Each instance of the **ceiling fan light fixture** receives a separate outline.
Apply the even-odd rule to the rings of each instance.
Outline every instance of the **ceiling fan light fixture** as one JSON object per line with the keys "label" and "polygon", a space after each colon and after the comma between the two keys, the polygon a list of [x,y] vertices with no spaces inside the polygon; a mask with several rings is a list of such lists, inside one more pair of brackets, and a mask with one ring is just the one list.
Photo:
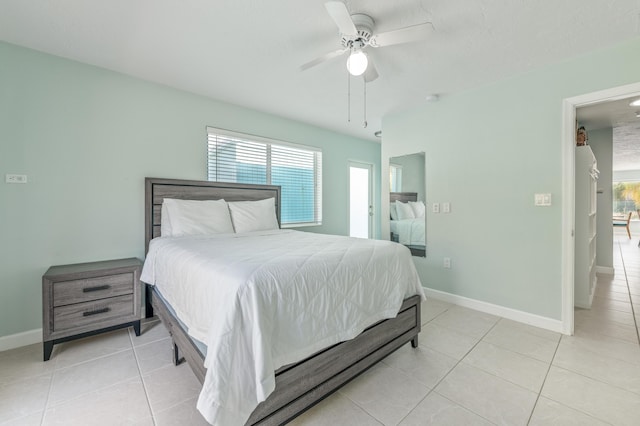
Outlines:
{"label": "ceiling fan light fixture", "polygon": [[368,59],[365,53],[360,50],[356,50],[352,52],[347,60],[347,68],[350,74],[354,76],[359,76],[363,74],[366,70],[368,65]]}

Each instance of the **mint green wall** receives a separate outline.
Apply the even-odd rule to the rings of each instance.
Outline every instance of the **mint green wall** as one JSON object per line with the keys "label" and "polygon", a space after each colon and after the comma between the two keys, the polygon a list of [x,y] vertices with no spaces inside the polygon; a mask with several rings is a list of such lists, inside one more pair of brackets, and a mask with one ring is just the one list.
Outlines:
{"label": "mint green wall", "polygon": [[[144,176],[206,180],[206,125],[320,147],[323,151],[324,226],[304,229],[323,233],[347,234],[347,161],[354,160],[372,163],[377,171],[376,193],[379,193],[380,147],[378,143],[356,139],[311,126],[187,93],[90,66],[0,42],[0,236],[0,337],[41,327],[41,276],[50,265],[144,255]],[[5,173],[28,174],[29,183],[25,185],[3,183]],[[375,235],[380,235],[379,220]],[[381,210],[378,199],[376,213]]]}
{"label": "mint green wall", "polygon": [[[382,158],[383,162],[382,189],[388,191],[387,164],[390,157],[421,151],[426,153],[427,202],[451,202],[451,214],[427,214],[427,259],[414,258],[423,283],[430,288],[554,319],[561,320],[561,281],[562,101],[566,98],[640,81],[640,38],[609,49],[598,51],[473,90],[450,96],[444,94],[439,102],[426,104],[410,111],[386,117],[383,122]],[[534,207],[534,193],[552,193],[552,207]],[[443,257],[451,257],[452,270],[442,269]],[[387,206],[383,205],[383,218],[387,215]],[[382,231],[387,232],[388,224],[384,223]]]}

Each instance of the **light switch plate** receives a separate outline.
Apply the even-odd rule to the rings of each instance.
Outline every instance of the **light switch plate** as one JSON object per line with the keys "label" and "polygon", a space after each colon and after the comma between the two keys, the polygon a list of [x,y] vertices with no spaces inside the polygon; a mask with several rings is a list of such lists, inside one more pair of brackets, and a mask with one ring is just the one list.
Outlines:
{"label": "light switch plate", "polygon": [[443,213],[450,213],[451,209],[450,208],[450,204],[449,202],[445,202],[443,203],[442,204],[442,209]]}
{"label": "light switch plate", "polygon": [[534,205],[537,206],[551,206],[551,194],[549,193],[536,193],[534,199]]}

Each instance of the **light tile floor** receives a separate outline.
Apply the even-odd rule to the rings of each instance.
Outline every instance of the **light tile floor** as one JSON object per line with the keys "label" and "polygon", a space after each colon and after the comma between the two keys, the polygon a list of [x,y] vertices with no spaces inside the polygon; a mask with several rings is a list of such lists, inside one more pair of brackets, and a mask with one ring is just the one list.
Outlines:
{"label": "light tile floor", "polygon": [[[297,425],[603,425],[640,425],[640,350],[637,325],[640,320],[640,250],[636,241],[617,234],[614,249],[615,276],[599,276],[592,310],[575,310],[575,336],[565,336],[436,300],[425,302],[419,348],[404,347],[293,422]],[[55,346],[51,361],[41,362],[42,345],[34,345],[0,353],[0,425],[193,425],[206,424],[194,408],[200,385],[187,365],[172,366],[170,339],[162,325],[153,321],[143,324],[143,334],[137,338],[131,330],[123,330]]]}

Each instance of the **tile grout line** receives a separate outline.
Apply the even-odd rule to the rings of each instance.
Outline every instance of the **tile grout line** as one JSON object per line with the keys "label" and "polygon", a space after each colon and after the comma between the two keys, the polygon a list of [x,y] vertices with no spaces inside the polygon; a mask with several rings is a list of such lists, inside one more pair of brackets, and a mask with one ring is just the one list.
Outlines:
{"label": "tile grout line", "polygon": [[[337,393],[339,393],[345,397],[355,405],[364,411],[368,415],[374,419],[377,423],[385,424],[382,422],[370,413],[363,407],[355,401],[353,400],[347,395],[343,393],[338,388]],[[398,423],[399,424],[414,411],[416,407],[422,403],[432,392],[434,392],[436,386],[440,383],[441,379],[433,388],[429,390],[425,396],[401,419]],[[451,306],[449,306],[443,311],[439,313],[429,320],[422,324],[421,323],[421,328],[426,325],[430,323],[439,316],[443,314],[448,311]],[[385,363],[384,361],[386,357],[381,360],[385,365],[406,375],[403,371],[390,365]],[[443,378],[444,379],[457,364],[457,362],[451,369]]]}
{"label": "tile grout line", "polygon": [[[457,362],[443,377],[440,381],[438,381],[416,405],[398,422],[398,424],[402,423],[428,396],[434,392],[437,385],[457,366]],[[426,325],[430,323],[435,319],[449,310],[450,307],[447,307],[444,311],[440,312],[428,321],[423,324],[421,324],[421,328]],[[414,348],[417,349],[421,346],[418,344],[418,348]]]}
{"label": "tile grout line", "polygon": [[[440,385],[449,374],[465,359],[492,330],[496,327],[499,322],[503,320],[502,316],[497,318],[499,318],[478,340],[460,359],[447,373],[442,379],[437,382],[432,391],[437,393],[441,396],[449,400],[451,400],[435,391],[436,387]],[[496,424],[483,416],[462,405],[455,401],[451,401],[457,405],[485,420],[491,423]],[[484,370],[474,366],[474,367],[489,374],[494,375],[493,374]]]}
{"label": "tile grout line", "polygon": [[[444,380],[466,357],[469,353],[473,351],[478,344],[492,331],[503,318],[501,317],[497,317],[499,318],[478,340],[455,364],[441,379],[437,381],[431,390],[426,394],[424,398],[420,400],[412,410],[400,420],[400,423],[410,415],[420,403],[432,393],[436,393],[440,396],[452,402],[456,405],[493,424],[495,423],[455,401],[452,401],[448,398],[440,394],[435,390]],[[425,325],[431,322],[439,316],[448,311],[449,308],[430,320]],[[443,353],[434,349],[430,349],[438,352]],[[441,327],[449,329],[448,327],[443,326]],[[487,373],[493,375],[492,373],[486,372]],[[486,370],[480,369],[482,371]]]}
{"label": "tile grout line", "polygon": [[134,357],[136,361],[136,365],[138,372],[143,388],[145,395],[146,402],[150,412],[153,425],[157,424],[154,411],[152,409],[146,384],[141,370],[140,363],[136,349],[130,332],[128,332],[128,336],[132,347]]}
{"label": "tile grout line", "polygon": [[[447,399],[466,410],[492,423],[490,420],[467,408],[454,401],[451,400],[445,396],[438,393],[435,389],[466,357],[479,343],[483,341],[487,334],[489,334],[491,330],[497,326],[500,321],[505,318],[500,317],[500,320],[493,325],[478,341],[455,365],[434,387],[425,397],[426,398],[430,393],[435,393],[446,399]],[[533,392],[537,394],[535,402],[533,406],[527,422],[527,426],[529,424],[532,418],[534,412],[537,405],[543,389],[547,378],[560,345],[561,341],[564,336],[562,334],[556,343],[556,347],[552,357],[548,364],[547,372],[538,392]],[[485,370],[481,368],[475,367],[495,377],[501,378],[501,379],[520,387],[529,390],[516,383],[512,382]],[[568,370],[574,373],[595,381],[612,386],[617,387],[617,386],[586,376],[580,373],[574,372],[572,370]],[[496,345],[502,349],[507,350],[516,354],[524,356],[531,358],[530,356],[518,353],[507,348],[498,345]],[[584,412],[580,410],[576,410],[589,417],[597,420],[602,421],[602,420],[588,413]],[[567,406],[566,405],[558,401],[551,399],[553,401],[563,406]],[[576,408],[568,407],[574,409]],[[623,390],[623,388],[619,388]]]}
{"label": "tile grout line", "polygon": [[[498,324],[500,322],[505,318],[499,317],[500,318],[480,339],[463,357],[459,362],[454,368],[466,358],[473,349],[493,330]],[[530,390],[516,383],[512,382],[493,373],[485,370],[479,367],[471,365],[472,367],[477,368],[482,371],[493,376],[519,387],[523,389]],[[537,397],[536,396],[536,401],[533,406],[530,413],[529,418],[530,419],[532,415],[534,410],[541,391],[542,387],[541,387]],[[491,423],[495,423],[484,417],[479,414],[469,410],[475,414]],[[518,353],[510,350],[497,345],[493,345],[500,348],[508,350],[514,353]],[[492,344],[488,342],[484,343]],[[525,356],[527,355],[519,354]],[[529,422],[527,420],[527,425]],[[442,381],[441,380],[438,384]],[[555,351],[554,354],[555,357]],[[546,381],[546,375],[545,378]],[[544,381],[543,384],[544,386]],[[456,404],[459,405],[461,404]],[[465,408],[467,407],[462,407]]]}
{"label": "tile grout line", "polygon": [[631,297],[631,291],[629,283],[629,280],[626,267],[623,253],[621,243],[617,242],[620,254],[622,261],[622,265],[624,273],[627,290],[631,309],[631,313],[633,318],[636,330],[636,336],[638,340],[638,344],[640,344],[640,331],[638,328],[638,323],[636,318],[633,300]]}
{"label": "tile grout line", "polygon": [[[165,337],[161,338],[145,343],[141,344],[137,346],[133,343],[133,337],[130,333],[129,336],[132,342],[133,351],[137,366],[143,386],[145,392],[145,396],[152,416],[153,425],[157,425],[156,414],[162,412],[166,411],[183,403],[193,398],[182,399],[178,401],[171,405],[159,409],[157,413],[153,409],[150,402],[148,391],[144,375],[141,370],[140,364],[136,350],[136,348],[141,348],[148,345],[159,342],[166,339],[170,341],[170,337]],[[147,374],[152,374],[157,371],[162,369],[175,368],[179,367],[171,363],[168,365],[156,368],[147,372]]]}
{"label": "tile grout line", "polygon": [[[57,368],[57,364],[58,358],[52,356],[48,362],[55,362],[56,364],[54,368],[47,398],[45,403],[45,407],[41,421],[41,426],[44,425],[46,411],[50,409],[54,409],[59,406],[81,399],[85,394],[76,395],[60,401],[52,405],[49,405],[51,398],[53,383],[53,379],[54,375],[62,371],[76,368],[84,364],[97,360],[124,353],[131,350],[137,363],[137,359],[133,345],[131,347],[131,348],[119,350],[109,354],[97,356],[97,357],[73,364]],[[87,391],[90,393],[113,387],[125,383],[134,377],[117,381],[107,386]],[[130,344],[132,344],[129,330],[127,327],[126,332]],[[137,365],[139,374],[141,373]]]}
{"label": "tile grout line", "polygon": [[111,356],[121,354],[131,349],[129,348],[123,348],[125,349],[120,349],[113,352],[98,355],[92,358],[86,359],[82,361],[76,362],[59,368],[55,367],[56,371],[69,369],[72,368],[76,368],[79,366],[98,360],[106,358]]}
{"label": "tile grout line", "polygon": [[53,360],[51,358],[46,362],[54,362],[54,365],[49,385],[49,387],[42,414],[40,422],[40,425],[43,426],[46,418],[46,413],[48,409],[50,399],[53,386],[54,378],[56,374],[57,370],[56,366],[57,362],[57,358]]}
{"label": "tile grout line", "polygon": [[526,425],[529,425],[530,423],[536,408],[540,398],[551,368],[561,342],[564,336],[562,334],[556,345],[553,356],[551,358],[548,365],[547,371],[544,378],[539,390],[537,393],[536,399],[533,405],[531,412],[527,421]]}
{"label": "tile grout line", "polygon": [[[442,379],[437,382],[433,389],[434,393],[436,388],[451,373],[478,345],[504,318],[498,317],[499,318],[479,339],[460,359]],[[495,424],[495,423],[486,418],[478,413],[477,413],[462,405],[455,401],[451,401],[457,405],[465,409],[481,418],[486,420],[491,423]],[[510,383],[513,383],[481,368],[471,365],[471,366],[480,370],[495,377],[497,377]],[[444,397],[446,396],[440,395],[443,397],[450,400],[451,399]]]}
{"label": "tile grout line", "polygon": [[[539,391],[530,416],[526,424],[529,425],[531,421],[534,412],[539,400],[542,395],[542,391],[546,382],[549,373],[554,361],[561,342],[565,335],[561,335],[551,360],[544,379]],[[546,398],[556,403],[569,408],[577,411],[589,417],[605,423],[607,422],[575,407],[568,406],[564,403],[551,398]],[[585,378],[604,384],[614,387],[618,387],[616,386],[591,377],[585,375],[581,373],[562,367],[556,367],[570,372]],[[623,390],[623,388],[619,388]]]}
{"label": "tile grout line", "polygon": [[[562,340],[566,336],[562,335],[559,341],[551,361],[549,367],[538,396],[534,405],[534,410],[537,405],[548,376],[550,369],[553,365],[560,344]],[[626,391],[626,389],[617,386],[583,374],[579,372],[569,369],[562,367],[556,367],[570,372],[577,375],[581,376],[587,379],[591,380]],[[595,419],[604,423],[609,424],[609,423],[602,419],[594,416],[591,414],[577,408],[568,406],[561,402],[554,399],[548,398],[556,403],[569,408],[577,411],[591,418]],[[623,270],[625,273],[625,280],[627,283],[627,288],[629,291],[628,285],[628,281],[626,273],[626,269],[624,267],[624,257],[622,253],[621,246],[620,248],[620,255],[622,259],[623,265]],[[530,422],[533,414],[533,410],[532,413],[527,424],[527,426]],[[629,296],[630,298],[630,291]],[[635,315],[634,320],[635,322]]]}
{"label": "tile grout line", "polygon": [[[338,394],[345,398],[354,405],[360,409],[364,413],[369,417],[379,424],[385,426],[384,422],[380,420],[355,401],[352,399],[346,394],[341,392],[341,389],[336,389],[333,393],[327,396],[327,398],[329,398],[333,395],[337,395]],[[357,381],[357,378],[352,379]],[[363,374],[367,373],[366,372],[366,371],[362,373]],[[309,410],[305,410],[305,412],[307,411]],[[399,424],[402,420],[398,423]]]}

